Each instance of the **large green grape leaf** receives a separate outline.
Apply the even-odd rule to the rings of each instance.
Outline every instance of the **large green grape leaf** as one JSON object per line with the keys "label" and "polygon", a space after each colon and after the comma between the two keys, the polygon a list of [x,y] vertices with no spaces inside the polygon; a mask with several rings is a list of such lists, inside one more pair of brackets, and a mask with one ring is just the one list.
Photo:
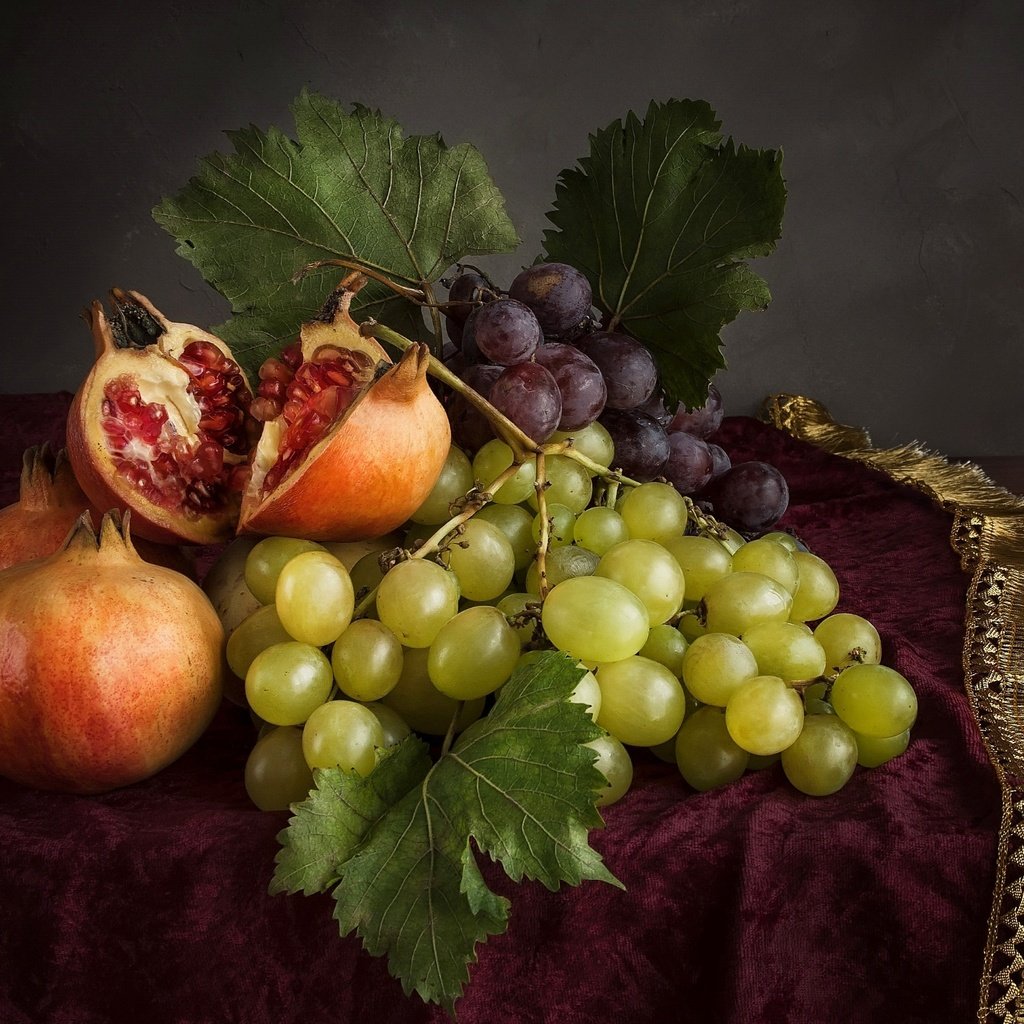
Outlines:
{"label": "large green grape leaf", "polygon": [[367,778],[339,770],[317,772],[317,790],[294,808],[295,814],[279,838],[282,843],[271,892],[312,892],[334,887],[335,915],[342,935],[357,932],[370,954],[387,956],[391,972],[426,1001],[440,1002],[451,1012],[468,979],[468,965],[475,961],[477,944],[506,929],[510,902],[489,889],[481,874],[473,847],[499,862],[512,880],[537,879],[550,889],[591,879],[620,885],[588,843],[588,830],[602,824],[593,799],[606,780],[593,765],[595,753],[582,745],[602,734],[582,706],[567,699],[583,673],[568,657],[552,652],[513,673],[487,716],[470,726],[436,762],[431,762],[421,741],[411,736],[389,752]]}
{"label": "large green grape leaf", "polygon": [[703,405],[713,373],[724,366],[720,330],[743,310],[764,309],[771,299],[767,285],[743,261],[771,253],[780,235],[786,195],[779,151],[757,151],[722,140],[715,112],[704,101],[676,100],[650,104],[643,122],[633,113],[590,136],[590,154],[559,176],[554,207],[547,217],[556,227],[544,233],[547,258],[571,264],[585,273],[593,285],[595,300],[611,330],[620,327],[643,342],[656,358],[663,387],[670,401]]}
{"label": "large green grape leaf", "polygon": [[[348,258],[405,286],[420,288],[438,280],[449,266],[468,256],[509,251],[520,242],[480,153],[468,143],[449,148],[439,135],[404,137],[397,122],[358,104],[348,114],[337,102],[305,90],[293,104],[296,141],[273,126],[265,132],[253,126],[229,133],[233,154],[214,153],[200,162],[199,173],[175,196],[165,198],[153,211],[154,218],[178,240],[178,252],[195,265],[207,281],[232,303],[233,319],[214,330],[230,342],[237,359],[250,371],[294,338],[301,323],[315,313],[345,271],[328,267],[292,284],[293,274],[312,261]],[[357,295],[352,307],[416,339],[424,335],[422,309],[373,281]]]}

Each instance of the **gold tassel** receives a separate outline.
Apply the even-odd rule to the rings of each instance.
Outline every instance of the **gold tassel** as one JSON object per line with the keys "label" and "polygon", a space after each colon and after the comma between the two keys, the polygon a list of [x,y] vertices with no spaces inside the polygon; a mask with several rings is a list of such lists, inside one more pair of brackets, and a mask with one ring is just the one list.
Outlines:
{"label": "gold tassel", "polygon": [[866,431],[834,422],[824,405],[803,396],[776,394],[765,399],[761,418],[788,433],[829,452],[872,466],[899,482],[921,490],[953,515],[951,543],[971,577],[967,598],[963,663],[966,694],[1002,791],[1002,810],[994,887],[980,989],[978,1020],[984,1024],[1020,1024],[1024,1019],[1024,669],[1024,499],[994,484],[980,468],[970,463],[955,463],[914,443],[889,449],[874,449]]}

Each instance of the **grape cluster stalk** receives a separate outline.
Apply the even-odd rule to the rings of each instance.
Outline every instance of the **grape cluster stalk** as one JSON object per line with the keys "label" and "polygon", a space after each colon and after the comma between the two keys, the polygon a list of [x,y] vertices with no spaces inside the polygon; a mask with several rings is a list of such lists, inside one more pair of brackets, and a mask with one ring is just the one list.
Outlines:
{"label": "grape cluster stalk", "polygon": [[[605,732],[590,745],[607,785],[594,795],[599,806],[613,803],[627,793],[642,750],[676,764],[684,781],[697,792],[718,788],[777,762],[795,789],[816,797],[834,793],[862,769],[882,764],[906,750],[918,708],[912,684],[883,662],[879,633],[866,618],[839,607],[841,585],[831,567],[788,532],[774,528],[788,506],[788,489],[779,470],[763,462],[736,463],[711,440],[722,418],[722,399],[712,384],[704,407],[665,410],[653,361],[634,339],[599,329],[585,277],[559,263],[528,267],[504,293],[474,268],[460,270],[442,307],[459,352],[430,360],[429,372],[445,386],[454,442],[433,490],[412,517],[398,543],[347,566],[323,544],[297,538],[265,537],[248,554],[245,581],[263,605],[232,631],[226,652],[261,732],[246,766],[246,786],[257,807],[280,810],[305,797],[317,767],[340,767],[368,775],[380,751],[414,732],[442,739],[442,755],[458,732],[483,715],[512,672],[545,650],[557,650],[579,667],[581,678],[573,697]],[[413,342],[371,319],[360,330],[401,350]]]}

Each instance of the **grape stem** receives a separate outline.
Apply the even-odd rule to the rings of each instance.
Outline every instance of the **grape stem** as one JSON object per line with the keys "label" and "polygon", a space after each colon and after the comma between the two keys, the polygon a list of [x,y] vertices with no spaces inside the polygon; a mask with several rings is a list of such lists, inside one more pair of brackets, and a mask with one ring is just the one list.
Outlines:
{"label": "grape stem", "polygon": [[538,512],[540,527],[536,559],[538,574],[539,595],[542,602],[546,597],[549,590],[546,569],[546,559],[550,538],[550,524],[547,513],[546,492],[548,485],[546,474],[546,462],[544,453],[540,452],[536,458],[536,475],[535,488],[538,504]]}

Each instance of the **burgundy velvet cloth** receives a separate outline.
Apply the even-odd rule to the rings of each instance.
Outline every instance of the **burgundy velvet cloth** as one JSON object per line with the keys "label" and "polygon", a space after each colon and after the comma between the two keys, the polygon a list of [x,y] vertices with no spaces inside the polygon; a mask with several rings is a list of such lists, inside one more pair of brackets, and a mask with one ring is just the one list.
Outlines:
{"label": "burgundy velvet cloth", "polygon": [[[591,838],[627,891],[592,882],[552,894],[537,884],[512,885],[489,861],[484,868],[491,885],[514,897],[509,931],[483,946],[457,1013],[465,1024],[604,1021],[786,1024],[974,1021],[994,869],[1000,794],[963,692],[961,658],[966,581],[948,542],[950,519],[923,496],[871,470],[820,452],[752,419],[731,418],[717,438],[737,459],[764,457],[781,467],[793,492],[786,522],[835,568],[842,585],[841,609],[867,615],[882,633],[885,660],[913,680],[921,710],[908,753],[887,767],[858,772],[839,795],[809,798],[790,789],[777,765],[712,794],[691,792],[674,769],[640,752],[633,791],[605,813],[606,827]],[[246,713],[227,703],[206,735],[181,760],[148,782],[95,798],[39,793],[0,779],[0,1020],[9,1024],[315,1024],[443,1021],[444,1012],[405,995],[382,961],[364,953],[357,938],[339,938],[329,896],[267,896],[279,832],[288,814],[259,812],[246,800],[242,769],[254,735]],[[69,396],[0,396],[0,500],[13,500],[23,447],[47,439],[59,443]]]}

